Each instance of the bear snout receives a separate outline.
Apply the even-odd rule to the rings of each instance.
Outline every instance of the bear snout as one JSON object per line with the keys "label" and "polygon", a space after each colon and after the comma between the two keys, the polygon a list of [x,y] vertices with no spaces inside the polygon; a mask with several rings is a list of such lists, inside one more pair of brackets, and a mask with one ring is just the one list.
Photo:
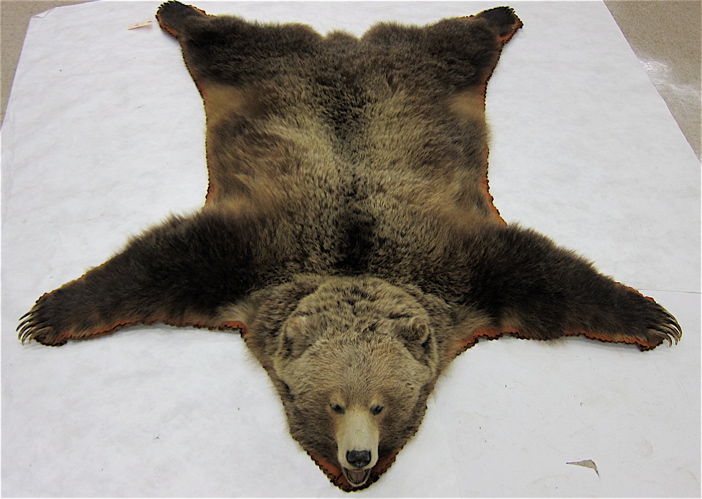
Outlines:
{"label": "bear snout", "polygon": [[336,435],[338,451],[337,456],[345,477],[351,486],[355,488],[364,485],[370,476],[371,470],[378,460],[379,429],[376,419],[365,404],[348,407],[343,414],[339,414],[335,417]]}
{"label": "bear snout", "polygon": [[371,461],[371,450],[351,450],[346,452],[346,459],[349,464],[356,468],[363,468],[368,465]]}

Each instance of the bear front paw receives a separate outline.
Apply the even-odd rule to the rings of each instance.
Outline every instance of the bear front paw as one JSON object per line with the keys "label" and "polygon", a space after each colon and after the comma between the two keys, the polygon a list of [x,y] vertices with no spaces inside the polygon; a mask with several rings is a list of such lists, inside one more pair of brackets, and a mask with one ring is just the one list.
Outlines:
{"label": "bear front paw", "polygon": [[664,308],[649,298],[651,306],[653,310],[651,316],[650,322],[647,328],[647,338],[654,346],[641,345],[641,350],[648,350],[660,345],[665,339],[671,347],[673,343],[677,343],[682,337],[682,329],[675,317]]}
{"label": "bear front paw", "polygon": [[53,322],[49,310],[50,294],[46,294],[40,298],[29,312],[20,318],[20,323],[17,329],[19,339],[23,342],[33,340],[47,346],[60,346],[66,344],[70,336],[70,333],[61,331]]}
{"label": "bear front paw", "polygon": [[627,293],[627,300],[623,303],[619,303],[624,307],[615,309],[619,317],[620,325],[610,339],[597,337],[606,341],[620,341],[637,344],[640,350],[645,351],[653,349],[660,345],[665,341],[670,345],[679,341],[682,335],[682,329],[674,316],[650,297],[645,297],[635,290],[629,289]]}
{"label": "bear front paw", "polygon": [[643,351],[652,350],[666,341],[671,345],[678,342],[682,336],[682,328],[674,316],[651,298],[645,296],[631,288],[619,287],[619,296],[615,295],[609,303],[598,301],[594,314],[589,316],[582,314],[580,321],[584,316],[586,320],[583,325],[567,328],[566,336],[573,336],[582,335],[588,338],[608,342],[636,345]]}

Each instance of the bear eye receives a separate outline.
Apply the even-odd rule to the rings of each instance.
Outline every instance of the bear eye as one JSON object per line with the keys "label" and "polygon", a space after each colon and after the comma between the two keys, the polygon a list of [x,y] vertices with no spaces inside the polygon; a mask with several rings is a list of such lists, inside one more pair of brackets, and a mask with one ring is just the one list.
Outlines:
{"label": "bear eye", "polygon": [[381,413],[384,408],[384,407],[380,405],[376,405],[372,407],[371,407],[370,411],[372,415],[377,415]]}
{"label": "bear eye", "polygon": [[332,403],[331,408],[335,413],[339,414],[343,414],[345,413],[345,409],[340,405],[338,404],[333,404]]}

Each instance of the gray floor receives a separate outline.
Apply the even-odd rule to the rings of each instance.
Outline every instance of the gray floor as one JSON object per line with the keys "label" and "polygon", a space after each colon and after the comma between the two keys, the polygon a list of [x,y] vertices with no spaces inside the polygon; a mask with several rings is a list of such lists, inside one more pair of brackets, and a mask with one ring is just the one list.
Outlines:
{"label": "gray floor", "polygon": [[[620,0],[606,0],[606,4],[658,91],[666,102],[671,112],[699,159],[702,149],[700,80],[702,36],[702,3],[698,0],[660,1]],[[29,20],[34,15],[56,6],[76,4],[85,2],[68,0],[48,1],[0,0],[0,16],[2,59],[2,118],[5,112],[17,63]]]}

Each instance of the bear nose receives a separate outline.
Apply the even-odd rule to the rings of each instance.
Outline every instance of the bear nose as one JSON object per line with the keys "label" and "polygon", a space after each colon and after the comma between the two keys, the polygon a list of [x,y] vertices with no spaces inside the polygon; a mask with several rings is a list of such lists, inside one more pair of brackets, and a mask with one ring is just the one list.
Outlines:
{"label": "bear nose", "polygon": [[346,458],[347,462],[356,468],[362,468],[370,463],[371,459],[371,452],[368,450],[352,450],[346,452]]}

